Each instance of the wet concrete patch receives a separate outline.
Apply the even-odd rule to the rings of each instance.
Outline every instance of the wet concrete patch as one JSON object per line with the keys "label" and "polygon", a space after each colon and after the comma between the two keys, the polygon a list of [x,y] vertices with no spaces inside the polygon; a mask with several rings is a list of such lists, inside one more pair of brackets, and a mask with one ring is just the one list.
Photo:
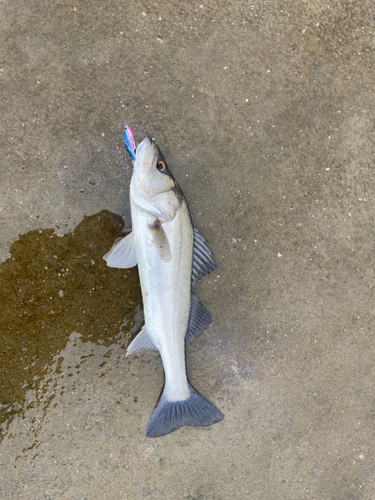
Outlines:
{"label": "wet concrete patch", "polygon": [[54,362],[58,372],[62,359],[56,361],[56,356],[65,346],[69,337],[73,331],[77,332],[82,342],[99,343],[109,347],[114,341],[114,336],[119,341],[124,340],[124,347],[130,337],[136,314],[141,304],[141,294],[137,269],[121,270],[108,268],[102,258],[122,232],[124,223],[120,216],[104,210],[83,220],[73,232],[60,237],[51,229],[33,231],[21,236],[11,247],[11,257],[0,266],[0,287],[2,291],[0,318],[0,424],[5,429],[14,416],[25,409],[25,397],[28,390],[40,389],[40,384]]}

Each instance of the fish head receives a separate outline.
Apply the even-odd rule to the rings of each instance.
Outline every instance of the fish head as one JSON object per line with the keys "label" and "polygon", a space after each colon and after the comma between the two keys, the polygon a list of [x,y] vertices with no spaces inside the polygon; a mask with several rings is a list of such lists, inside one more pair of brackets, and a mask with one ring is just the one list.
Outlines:
{"label": "fish head", "polygon": [[169,221],[174,218],[183,200],[183,194],[171,172],[162,153],[157,145],[150,137],[146,137],[141,143],[136,150],[136,158],[134,164],[134,169],[131,183],[130,194],[132,200],[136,205],[150,214],[156,217],[161,221]]}

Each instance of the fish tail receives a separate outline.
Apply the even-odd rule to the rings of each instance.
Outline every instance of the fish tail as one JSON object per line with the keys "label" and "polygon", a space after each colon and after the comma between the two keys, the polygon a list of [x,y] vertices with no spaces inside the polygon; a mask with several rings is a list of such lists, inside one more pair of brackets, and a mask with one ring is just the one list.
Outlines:
{"label": "fish tail", "polygon": [[169,401],[164,392],[163,393],[156,408],[153,413],[147,425],[146,434],[147,437],[158,437],[166,435],[174,431],[183,426],[190,426],[194,427],[203,426],[208,426],[218,422],[224,419],[223,414],[215,406],[202,396],[189,384],[190,394],[187,399],[178,401]]}

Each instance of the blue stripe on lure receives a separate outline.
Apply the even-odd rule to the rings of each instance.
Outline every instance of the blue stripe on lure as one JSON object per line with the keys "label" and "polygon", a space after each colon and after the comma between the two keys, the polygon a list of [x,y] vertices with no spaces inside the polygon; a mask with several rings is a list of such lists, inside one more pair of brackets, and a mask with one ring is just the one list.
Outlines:
{"label": "blue stripe on lure", "polygon": [[134,139],[134,135],[132,130],[126,123],[124,130],[124,141],[128,151],[134,161],[135,161],[136,157],[135,156],[136,152],[136,148]]}

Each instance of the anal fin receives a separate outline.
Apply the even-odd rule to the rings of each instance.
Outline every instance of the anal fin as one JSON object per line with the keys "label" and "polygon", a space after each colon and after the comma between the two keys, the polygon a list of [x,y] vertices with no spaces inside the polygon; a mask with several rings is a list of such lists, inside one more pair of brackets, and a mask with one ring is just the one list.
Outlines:
{"label": "anal fin", "polygon": [[150,337],[146,329],[145,324],[141,330],[138,334],[129,345],[127,349],[126,356],[133,354],[139,351],[159,351]]}

